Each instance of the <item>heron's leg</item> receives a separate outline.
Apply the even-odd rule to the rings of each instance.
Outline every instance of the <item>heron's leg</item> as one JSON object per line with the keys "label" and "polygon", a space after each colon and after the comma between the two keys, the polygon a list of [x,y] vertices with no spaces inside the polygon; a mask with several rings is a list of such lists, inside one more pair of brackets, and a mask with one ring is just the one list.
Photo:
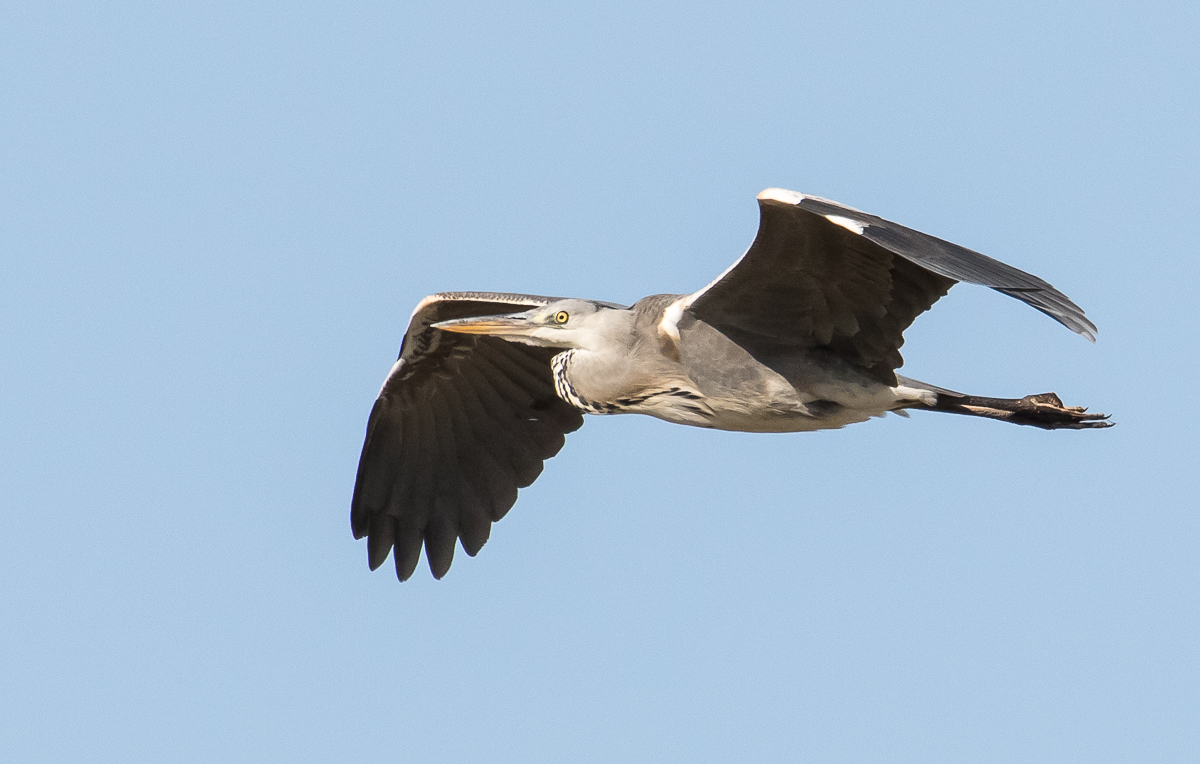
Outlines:
{"label": "heron's leg", "polygon": [[1067,407],[1054,392],[1030,395],[1017,399],[1005,399],[965,395],[938,389],[937,403],[930,408],[934,411],[992,418],[1017,424],[1034,426],[1046,429],[1080,429],[1112,426],[1108,415],[1088,413],[1085,407]]}
{"label": "heron's leg", "polygon": [[968,395],[910,378],[897,375],[898,382],[904,386],[936,393],[936,401],[931,405],[911,404],[906,407],[997,419],[1023,425],[1029,425],[1047,429],[1077,429],[1110,427],[1113,423],[1108,421],[1109,414],[1088,414],[1086,408],[1065,406],[1055,392],[1029,395],[1019,399],[1007,399]]}

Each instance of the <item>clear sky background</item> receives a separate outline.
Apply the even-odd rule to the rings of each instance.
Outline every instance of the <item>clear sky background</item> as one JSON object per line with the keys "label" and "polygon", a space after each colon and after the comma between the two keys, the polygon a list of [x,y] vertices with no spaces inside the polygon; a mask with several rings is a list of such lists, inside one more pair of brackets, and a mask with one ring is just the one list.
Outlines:
{"label": "clear sky background", "polygon": [[[1200,5],[1190,2],[576,4],[500,3],[9,3],[0,17],[0,761],[799,762],[1195,762],[1200,756],[1200,523],[1197,519],[1197,211],[1200,195]],[[352,540],[347,511],[367,415],[416,302],[430,292],[479,288],[618,300],[700,288],[742,253],[757,229],[756,192],[771,185],[826,196],[982,251],[1047,279],[1080,303],[1101,328],[1094,346],[1024,305],[984,289],[959,286],[908,332],[905,372],[937,384],[992,396],[1054,391],[1115,416],[1111,431],[1053,432],[919,412],[812,435],[710,433],[641,417],[590,418],[500,524],[477,559],[461,553],[444,581],[367,571],[365,543]]]}

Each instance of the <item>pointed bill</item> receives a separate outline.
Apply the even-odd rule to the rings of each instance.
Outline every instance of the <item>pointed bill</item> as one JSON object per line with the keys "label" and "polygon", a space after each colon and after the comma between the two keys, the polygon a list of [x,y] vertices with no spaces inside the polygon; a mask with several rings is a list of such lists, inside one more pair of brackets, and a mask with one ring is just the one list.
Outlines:
{"label": "pointed bill", "polygon": [[441,330],[467,334],[486,335],[501,335],[506,336],[530,334],[539,327],[530,321],[530,312],[512,314],[464,318],[438,322],[430,325],[434,328]]}

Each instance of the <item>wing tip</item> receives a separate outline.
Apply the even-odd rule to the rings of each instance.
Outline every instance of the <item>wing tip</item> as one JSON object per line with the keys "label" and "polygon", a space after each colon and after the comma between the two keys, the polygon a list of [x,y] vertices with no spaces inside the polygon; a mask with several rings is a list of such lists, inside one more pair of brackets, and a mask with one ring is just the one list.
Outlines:
{"label": "wing tip", "polygon": [[1098,336],[1098,327],[1079,310],[1075,313],[1065,315],[1047,310],[1035,304],[1034,307],[1046,313],[1075,333],[1092,343],[1096,343]]}
{"label": "wing tip", "polygon": [[1090,342],[1094,344],[1097,342],[1098,336],[1098,328],[1090,321],[1087,320],[1083,330],[1077,330],[1078,333]]}
{"label": "wing tip", "polygon": [[1082,308],[1057,289],[1042,281],[1043,286],[1036,288],[1019,288],[989,287],[996,291],[1021,301],[1050,317],[1070,330],[1093,343],[1097,342],[1098,328],[1086,315]]}

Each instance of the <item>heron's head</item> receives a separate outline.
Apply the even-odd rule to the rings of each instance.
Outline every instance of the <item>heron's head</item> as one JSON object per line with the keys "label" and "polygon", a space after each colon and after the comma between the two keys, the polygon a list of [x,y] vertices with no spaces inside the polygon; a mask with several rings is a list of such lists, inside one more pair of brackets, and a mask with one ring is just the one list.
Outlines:
{"label": "heron's head", "polygon": [[461,333],[487,335],[536,346],[562,348],[599,349],[609,345],[622,334],[628,334],[627,314],[631,317],[630,311],[621,307],[584,299],[570,298],[552,302],[545,306],[517,313],[448,320],[433,324],[433,328]]}

